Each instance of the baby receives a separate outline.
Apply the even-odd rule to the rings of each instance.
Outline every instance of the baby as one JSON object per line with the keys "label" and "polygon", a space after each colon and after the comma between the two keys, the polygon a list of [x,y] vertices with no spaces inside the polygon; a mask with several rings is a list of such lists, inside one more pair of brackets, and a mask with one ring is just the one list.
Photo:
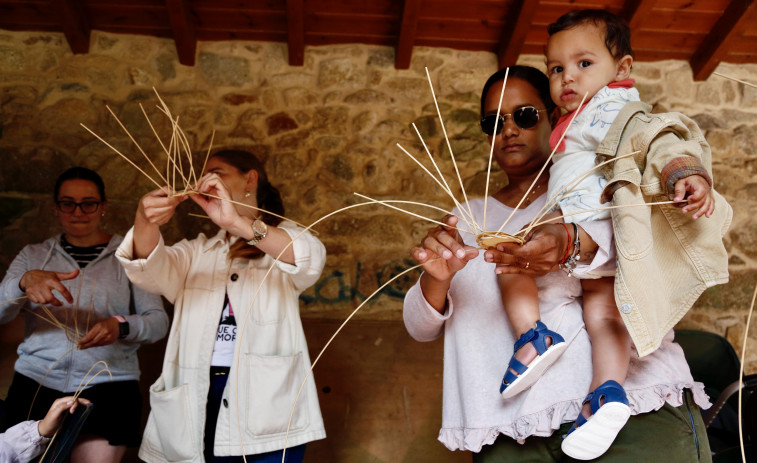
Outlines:
{"label": "baby", "polygon": [[[546,57],[552,100],[566,112],[559,120],[550,139],[553,149],[559,142],[550,171],[548,201],[554,201],[564,222],[568,245],[564,253],[562,266],[570,275],[580,257],[580,239],[583,232],[576,223],[610,218],[610,213],[602,203],[608,182],[596,169],[581,179],[595,164],[596,152],[622,108],[630,102],[639,101],[639,95],[629,78],[633,59],[629,28],[619,17],[602,10],[582,10],[566,14],[550,25]],[[592,459],[604,454],[630,416],[630,409],[623,385],[627,374],[631,350],[631,339],[618,309],[614,294],[614,270],[582,274],[584,320],[592,345],[593,379],[582,412],[561,445],[565,454],[577,459]],[[548,329],[539,319],[536,285],[529,276],[508,274],[498,276],[504,307],[514,327],[526,320],[534,327],[518,339],[500,389],[504,398],[512,397],[531,386],[538,378],[564,351],[567,344],[559,334]],[[686,155],[682,153],[661,170],[659,179],[675,201],[685,203],[683,213],[694,211],[693,219],[713,214],[715,202],[712,194],[710,176],[696,157]],[[624,183],[609,187],[611,193]]]}

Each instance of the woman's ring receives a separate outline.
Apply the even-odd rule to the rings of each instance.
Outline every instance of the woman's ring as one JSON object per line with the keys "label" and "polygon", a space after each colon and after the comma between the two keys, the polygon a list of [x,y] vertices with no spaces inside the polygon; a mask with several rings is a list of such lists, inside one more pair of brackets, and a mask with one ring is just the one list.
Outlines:
{"label": "woman's ring", "polygon": [[527,262],[524,267],[524,269],[528,269],[530,265],[530,262]]}

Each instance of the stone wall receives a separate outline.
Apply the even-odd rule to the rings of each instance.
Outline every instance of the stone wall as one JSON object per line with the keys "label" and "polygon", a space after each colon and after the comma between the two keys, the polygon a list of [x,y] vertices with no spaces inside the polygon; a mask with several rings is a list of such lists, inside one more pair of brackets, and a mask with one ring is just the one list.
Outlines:
{"label": "stone wall", "polygon": [[[468,195],[483,195],[489,146],[477,126],[480,87],[497,66],[495,54],[416,47],[410,70],[395,70],[392,48],[356,45],[307,47],[304,67],[288,67],[286,44],[246,42],[200,43],[195,67],[180,66],[171,40],[93,32],[90,54],[72,56],[62,34],[0,32],[0,240],[0,271],[4,271],[23,244],[40,241],[57,230],[50,195],[55,177],[68,166],[83,165],[97,170],[106,179],[109,207],[104,226],[111,232],[124,233],[130,226],[138,198],[156,185],[83,128],[84,123],[156,179],[156,175],[108,109],[112,110],[153,161],[165,167],[164,155],[142,112],[142,106],[165,143],[171,138],[171,123],[159,111],[154,87],[178,120],[194,153],[194,166],[201,166],[212,137],[212,147],[247,147],[264,158],[271,180],[281,188],[289,217],[306,225],[336,210],[362,201],[354,191],[374,198],[419,201],[449,210],[454,204],[425,172],[395,145],[399,143],[415,156],[426,157],[412,124],[416,126],[460,197],[452,164],[426,76],[427,67]],[[731,258],[731,283],[708,291],[680,325],[722,333],[740,350],[751,294],[757,284],[757,127],[757,90],[715,75],[704,82],[693,82],[689,66],[683,62],[635,63],[633,74],[643,99],[661,110],[677,110],[696,118],[713,146],[716,187],[734,206],[734,222],[726,238]],[[315,226],[330,255],[321,281],[303,295],[303,315],[318,318],[342,318],[390,278],[412,265],[408,252],[430,225],[425,220],[380,206],[358,206],[331,216]],[[400,320],[402,295],[418,276],[416,269],[394,281],[361,309],[363,319]],[[199,211],[187,201],[164,231],[168,242],[214,230],[212,223],[189,214]],[[720,65],[718,72],[757,83],[757,65]],[[748,370],[757,372],[757,330],[752,330]],[[521,62],[543,68],[543,57],[523,56]],[[443,214],[436,209],[416,208],[418,213],[436,219]],[[492,189],[505,180],[500,173],[494,173]]]}

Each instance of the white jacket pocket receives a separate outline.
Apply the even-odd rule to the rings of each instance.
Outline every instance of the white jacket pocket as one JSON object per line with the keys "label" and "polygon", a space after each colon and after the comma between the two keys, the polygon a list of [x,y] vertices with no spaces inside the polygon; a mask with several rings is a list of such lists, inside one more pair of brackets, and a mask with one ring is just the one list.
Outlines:
{"label": "white jacket pocket", "polygon": [[191,417],[188,385],[184,384],[175,388],[166,390],[164,380],[162,376],[150,387],[149,393],[151,409],[165,458],[170,462],[192,461],[196,457],[198,448],[194,438],[194,428]]}
{"label": "white jacket pocket", "polygon": [[[252,436],[261,436],[286,433],[290,415],[298,392],[307,373],[303,364],[302,352],[292,356],[263,356],[251,354],[247,356],[247,369],[240,378],[240,384],[246,384],[248,389],[239,391],[247,403],[243,409],[246,414],[245,419],[247,430]],[[290,433],[307,427],[309,423],[309,410],[308,387],[303,387],[292,416]]]}

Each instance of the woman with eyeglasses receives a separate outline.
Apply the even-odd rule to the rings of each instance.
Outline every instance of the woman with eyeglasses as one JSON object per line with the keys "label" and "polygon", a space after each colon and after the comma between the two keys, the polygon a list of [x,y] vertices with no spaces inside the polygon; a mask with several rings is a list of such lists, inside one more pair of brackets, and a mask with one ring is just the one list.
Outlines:
{"label": "woman with eyeglasses", "polygon": [[[417,341],[431,341],[444,335],[443,412],[439,440],[451,450],[472,450],[474,463],[574,461],[561,452],[562,436],[571,428],[589,388],[592,375],[592,349],[583,323],[581,282],[558,269],[566,250],[576,237],[571,226],[567,230],[560,224],[539,225],[522,247],[505,246],[479,253],[474,234],[454,215],[443,219],[447,226],[434,227],[410,254],[424,265],[424,273],[406,295],[403,314],[407,330]],[[529,223],[546,205],[546,177],[537,181],[535,194],[523,197],[551,153],[549,138],[557,113],[550,97],[548,77],[533,67],[511,66],[497,126],[493,129],[506,70],[497,71],[485,84],[481,100],[482,130],[493,140],[495,161],[507,174],[509,183],[490,197],[486,204],[487,228],[498,227],[514,212],[505,232],[514,233]],[[698,406],[709,406],[702,384],[694,382],[680,346],[674,343],[671,329],[659,350],[640,359],[633,351],[629,374],[626,383],[632,416],[609,450],[595,461],[612,462],[658,461],[661,455],[673,462],[710,461],[709,446]],[[497,281],[498,274],[507,271],[531,276],[538,290],[538,309],[544,324],[562,335],[565,347],[561,355],[526,391],[504,400],[498,387],[513,355],[527,368],[533,368],[540,355],[534,344],[555,345],[555,340],[536,333],[538,327],[507,317]],[[603,220],[577,224],[582,256],[572,273],[574,277],[593,271],[615,260],[611,223]],[[484,199],[469,202],[479,224],[484,216]],[[534,342],[514,343],[523,335]],[[521,288],[513,287],[516,297]]]}
{"label": "woman with eyeglasses", "polygon": [[[140,372],[136,352],[140,344],[154,342],[166,335],[168,319],[159,296],[145,292],[130,283],[114,255],[122,236],[108,234],[99,227],[107,208],[104,183],[96,172],[82,167],[73,167],[60,174],[54,188],[54,211],[64,232],[38,244],[27,245],[12,262],[0,286],[0,323],[11,322],[22,310],[25,318],[25,338],[18,348],[19,357],[15,365],[15,374],[6,399],[6,424],[11,425],[31,419],[42,419],[54,401],[86,387],[80,395],[95,404],[86,420],[71,454],[71,462],[120,462],[127,447],[137,447],[141,440],[141,398],[138,386]],[[104,365],[96,366],[102,360],[110,371],[93,377]]]}

